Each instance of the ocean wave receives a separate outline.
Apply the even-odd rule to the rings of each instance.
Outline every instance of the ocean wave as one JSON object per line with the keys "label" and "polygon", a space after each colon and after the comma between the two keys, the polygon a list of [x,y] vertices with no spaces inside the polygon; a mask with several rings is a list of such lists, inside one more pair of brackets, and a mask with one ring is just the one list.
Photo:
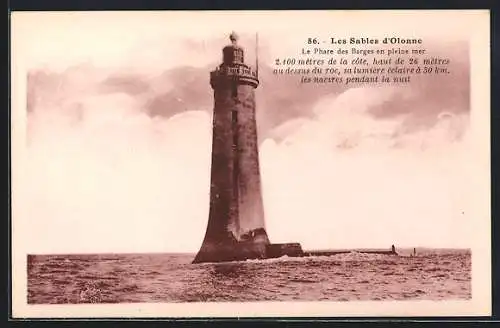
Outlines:
{"label": "ocean wave", "polygon": [[285,262],[314,262],[337,261],[365,261],[388,260],[394,258],[394,255],[378,254],[355,252],[357,251],[352,251],[348,253],[344,253],[329,255],[308,256],[300,257],[292,257],[285,255],[281,257],[277,258],[263,259],[248,259],[243,262],[250,263],[262,263]]}
{"label": "ocean wave", "polygon": [[[48,257],[37,257],[32,260],[35,264],[28,272],[28,304],[37,304],[163,302],[253,301],[277,300],[282,301],[307,301],[330,300],[334,301],[426,299],[431,300],[471,298],[471,259],[469,254],[459,255],[440,255],[436,257],[418,257],[414,260],[392,255],[352,252],[327,256],[290,257],[223,263],[189,264],[193,255],[186,255],[179,264],[179,257],[167,255],[151,256],[146,254],[118,255],[119,262],[102,261],[94,254],[75,259],[70,258],[70,263],[61,259],[61,265],[57,266]],[[86,264],[76,269],[73,264],[80,264],[83,259]]]}

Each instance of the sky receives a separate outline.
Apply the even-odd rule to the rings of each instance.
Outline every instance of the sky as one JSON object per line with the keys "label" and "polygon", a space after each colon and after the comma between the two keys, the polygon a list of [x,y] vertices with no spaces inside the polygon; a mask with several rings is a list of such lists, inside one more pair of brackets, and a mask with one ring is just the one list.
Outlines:
{"label": "sky", "polygon": [[[228,43],[225,24],[203,29],[188,24],[184,30],[168,28],[175,24],[154,15],[133,20],[128,25],[116,18],[103,27],[96,18],[68,14],[57,19],[52,18],[36,32],[27,28],[23,31],[31,36],[24,54],[28,63],[27,180],[25,221],[29,226],[27,251],[34,253],[109,252],[196,252],[201,244],[208,218],[210,172],[212,91],[208,82],[209,71],[221,61],[221,48]],[[285,25],[268,33],[259,32],[261,72],[261,84],[257,90],[257,116],[266,228],[272,242],[300,242],[304,249],[358,247],[470,247],[471,210],[470,195],[474,173],[469,161],[472,147],[469,125],[470,104],[468,44],[459,38],[428,39],[426,46],[432,54],[452,58],[451,76],[416,79],[408,86],[368,87],[301,86],[294,78],[273,76],[271,69],[273,58],[297,52],[304,39],[301,35],[291,39]],[[427,27],[398,17],[395,22],[414,35],[430,35]],[[243,32],[241,42],[247,49],[247,62],[254,63],[253,34]],[[265,29],[267,20],[259,27]]]}

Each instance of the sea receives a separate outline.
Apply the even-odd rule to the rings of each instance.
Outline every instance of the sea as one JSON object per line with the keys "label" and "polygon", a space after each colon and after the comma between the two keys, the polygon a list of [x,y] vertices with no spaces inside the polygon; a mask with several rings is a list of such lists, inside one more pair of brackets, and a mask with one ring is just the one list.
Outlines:
{"label": "sea", "polygon": [[416,256],[409,250],[397,250],[400,255],[370,254],[354,252],[329,256],[315,256],[298,258],[288,257],[260,260],[250,260],[238,262],[191,264],[195,254],[116,254],[28,255],[28,304],[118,303],[155,302],[224,302],[267,301],[343,301],[366,300],[466,300],[471,298],[471,254],[469,250],[417,249]]}

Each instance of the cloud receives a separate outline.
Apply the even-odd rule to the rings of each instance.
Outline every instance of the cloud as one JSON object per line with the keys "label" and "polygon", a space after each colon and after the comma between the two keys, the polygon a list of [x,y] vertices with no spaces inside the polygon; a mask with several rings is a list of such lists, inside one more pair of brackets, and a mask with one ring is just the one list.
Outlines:
{"label": "cloud", "polygon": [[[470,221],[467,199],[468,183],[472,178],[466,164],[469,149],[468,123],[469,103],[468,60],[453,60],[453,78],[435,77],[425,81],[417,79],[407,86],[373,87],[359,85],[350,89],[337,85],[301,85],[293,78],[273,75],[270,67],[262,65],[260,71],[261,83],[257,91],[257,115],[264,199],[268,232],[274,242],[300,241],[305,248],[348,247],[387,247],[391,244],[414,246],[468,246]],[[80,252],[197,251],[204,235],[208,216],[210,174],[211,120],[214,94],[209,85],[209,72],[217,63],[207,65],[127,69],[128,66],[103,68],[84,62],[57,72],[47,69],[36,69],[28,75],[29,149],[27,178],[29,182],[28,215],[31,253]],[[195,49],[202,55],[212,51],[202,43],[185,43],[184,47]]]}
{"label": "cloud", "polygon": [[[208,206],[210,147],[210,116],[203,111],[190,111],[176,115],[167,120],[153,118],[136,109],[137,103],[133,98],[123,95],[97,96],[84,102],[82,106],[83,120],[72,124],[71,115],[64,116],[64,111],[30,113],[33,137],[28,150],[28,163],[27,178],[30,182],[28,218],[32,226],[33,252],[112,251],[155,251],[192,249],[203,237]],[[186,240],[177,238],[184,235]]]}
{"label": "cloud", "polygon": [[[467,208],[467,204],[460,201],[466,192],[467,170],[462,166],[466,153],[466,118],[448,112],[439,114],[436,125],[416,133],[398,133],[404,126],[404,116],[383,120],[370,114],[371,108],[394,96],[394,90],[357,88],[349,90],[338,96],[326,96],[318,99],[309,118],[293,118],[271,130],[261,145],[261,160],[267,228],[273,242],[299,241],[307,248],[342,247],[387,247],[391,244],[414,246],[467,246]],[[31,138],[28,152],[29,206],[27,219],[30,223],[31,252],[41,253],[80,252],[196,251],[201,243],[208,218],[210,172],[211,116],[207,111],[194,108],[171,109],[173,116],[151,116],[143,107],[147,102],[129,93],[114,92],[101,94],[98,87],[93,96],[84,98],[70,92],[55,107],[32,111],[29,116]]]}
{"label": "cloud", "polygon": [[466,164],[468,148],[467,137],[467,116],[444,113],[438,115],[437,124],[414,133],[399,133],[404,126],[404,117],[381,120],[369,114],[371,107],[383,102],[393,94],[393,90],[369,89],[350,89],[338,97],[330,97],[320,100],[315,107],[316,116],[309,120],[292,120],[275,129],[274,133],[281,133],[279,137],[265,140],[261,148],[265,200],[268,228],[271,237],[278,241],[297,240],[308,248],[349,247],[388,247],[391,243],[408,246],[423,245],[462,247],[469,244],[466,229],[472,219],[465,214],[469,205],[464,200],[468,192],[468,180],[471,176]]}

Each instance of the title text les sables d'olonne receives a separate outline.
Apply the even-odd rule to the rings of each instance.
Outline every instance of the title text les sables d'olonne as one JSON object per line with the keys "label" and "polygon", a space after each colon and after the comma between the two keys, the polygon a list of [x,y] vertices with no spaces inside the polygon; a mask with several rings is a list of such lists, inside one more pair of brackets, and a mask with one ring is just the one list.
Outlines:
{"label": "title text les sables d'olonne", "polygon": [[310,37],[305,40],[302,48],[298,49],[297,53],[275,59],[273,71],[274,75],[291,75],[300,76],[300,83],[313,83],[324,84],[328,83],[348,85],[353,84],[408,84],[414,76],[426,76],[446,74],[450,73],[449,69],[450,59],[432,55],[426,48],[422,39],[416,38],[387,37],[383,38],[342,38],[332,37],[325,39]]}

